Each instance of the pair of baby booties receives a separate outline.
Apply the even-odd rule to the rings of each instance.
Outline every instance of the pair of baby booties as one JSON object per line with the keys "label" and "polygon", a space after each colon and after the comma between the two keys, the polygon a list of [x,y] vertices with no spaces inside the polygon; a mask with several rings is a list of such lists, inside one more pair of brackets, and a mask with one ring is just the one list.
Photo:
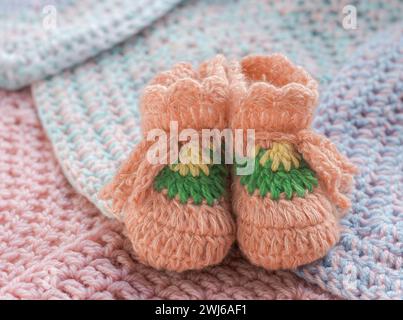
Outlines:
{"label": "pair of baby booties", "polygon": [[[339,218],[351,206],[347,195],[356,169],[335,147],[328,139],[313,132],[310,128],[314,110],[318,101],[318,84],[303,68],[294,65],[282,54],[273,54],[268,56],[248,56],[239,61],[228,61],[222,54],[202,63],[196,71],[188,63],[180,63],[156,76],[145,89],[140,104],[144,138],[121,166],[112,181],[103,188],[99,196],[111,204],[111,211],[124,222],[135,253],[140,261],[155,268],[179,272],[201,268],[220,263],[236,239],[242,252],[250,262],[270,270],[294,268],[323,257],[339,238]],[[211,164],[151,164],[145,155],[154,142],[146,140],[147,133],[156,128],[169,132],[171,121],[178,121],[179,130],[190,128],[200,131],[204,129],[255,129],[254,170],[250,175],[238,176],[233,169],[239,165]],[[166,151],[171,146],[167,142]]]}

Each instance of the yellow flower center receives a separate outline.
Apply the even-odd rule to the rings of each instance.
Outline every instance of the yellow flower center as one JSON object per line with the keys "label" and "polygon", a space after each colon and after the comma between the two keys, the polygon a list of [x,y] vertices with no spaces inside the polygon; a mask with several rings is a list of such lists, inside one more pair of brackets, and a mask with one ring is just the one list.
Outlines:
{"label": "yellow flower center", "polygon": [[[272,171],[277,171],[281,163],[285,170],[290,171],[292,167],[299,168],[300,164],[301,156],[296,150],[293,144],[286,142],[272,142],[271,147],[267,150],[265,152],[262,156],[259,161],[262,166],[270,159],[272,161],[271,168]],[[255,153],[258,154],[260,147],[256,147]]]}
{"label": "yellow flower center", "polygon": [[[205,159],[210,159],[209,154],[204,153],[202,149],[197,145],[187,144],[189,145],[184,145],[181,149],[179,154],[179,158],[186,163],[179,163],[170,165],[170,168],[172,171],[179,172],[180,175],[185,176],[190,172],[192,176],[196,177],[200,175],[201,170],[205,175],[209,175],[209,168],[207,164],[203,163],[203,154],[204,154]],[[205,152],[210,152],[209,150]]]}

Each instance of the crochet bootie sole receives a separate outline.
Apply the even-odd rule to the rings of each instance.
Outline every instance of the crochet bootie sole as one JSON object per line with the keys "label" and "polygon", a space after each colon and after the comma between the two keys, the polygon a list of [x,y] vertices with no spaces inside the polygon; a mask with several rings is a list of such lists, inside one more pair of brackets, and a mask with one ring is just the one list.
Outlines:
{"label": "crochet bootie sole", "polygon": [[125,224],[136,255],[139,261],[155,268],[179,272],[187,270],[201,269],[208,266],[220,263],[227,254],[235,239],[235,225],[228,209],[229,205],[224,201],[216,202],[212,207],[206,204],[196,205],[191,203],[183,204],[176,199],[168,199],[166,194],[152,190],[146,200],[140,205],[129,205],[125,212]]}
{"label": "crochet bootie sole", "polygon": [[250,195],[237,177],[233,188],[234,196],[233,208],[237,217],[237,237],[239,246],[244,255],[254,264],[270,270],[285,269],[292,269],[302,265],[307,264],[325,256],[329,249],[339,240],[339,229],[337,221],[333,213],[334,209],[329,201],[318,187],[311,193],[306,193],[305,197],[294,197],[290,200],[282,198],[278,200],[272,200],[269,196],[263,197],[257,194]]}

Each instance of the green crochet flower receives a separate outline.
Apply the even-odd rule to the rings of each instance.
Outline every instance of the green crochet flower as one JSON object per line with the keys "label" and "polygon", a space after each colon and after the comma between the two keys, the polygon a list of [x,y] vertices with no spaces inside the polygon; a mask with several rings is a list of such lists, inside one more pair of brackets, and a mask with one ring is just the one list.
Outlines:
{"label": "green crochet flower", "polygon": [[[258,189],[261,196],[263,197],[270,193],[271,199],[275,200],[279,199],[281,194],[284,193],[287,199],[291,199],[295,195],[301,197],[305,196],[306,191],[312,192],[314,187],[318,185],[318,181],[315,174],[304,160],[301,160],[298,168],[294,166],[288,171],[284,168],[283,164],[279,165],[276,171],[271,170],[273,160],[269,159],[262,165],[259,161],[267,150],[261,148],[255,158],[255,166],[253,174],[241,176],[240,183],[245,186],[249,194],[253,194],[256,189]],[[241,164],[236,163],[236,167],[240,168],[244,167],[247,163]]]}
{"label": "green crochet flower", "polygon": [[227,182],[228,171],[226,166],[223,164],[215,164],[208,167],[210,168],[207,176],[201,169],[197,176],[193,176],[190,171],[184,176],[177,171],[172,170],[169,166],[164,167],[155,179],[154,184],[154,188],[159,192],[165,189],[169,192],[167,194],[170,199],[172,199],[178,196],[181,203],[186,203],[190,197],[195,204],[201,204],[204,199],[209,206],[213,205],[214,201],[220,199],[225,193]]}

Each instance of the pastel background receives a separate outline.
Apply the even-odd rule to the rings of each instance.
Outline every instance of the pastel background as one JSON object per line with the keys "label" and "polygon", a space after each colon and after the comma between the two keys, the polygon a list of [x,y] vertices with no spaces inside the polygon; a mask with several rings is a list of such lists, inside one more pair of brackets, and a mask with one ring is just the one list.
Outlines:
{"label": "pastel background", "polygon": [[0,159],[0,297],[8,299],[216,299],[317,299],[334,297],[314,285],[310,285],[290,272],[268,272],[250,265],[234,250],[221,266],[210,268],[202,272],[187,272],[183,274],[160,272],[136,262],[129,240],[124,236],[120,223],[103,217],[95,207],[72,188],[64,176],[52,152],[52,147],[41,126],[28,89],[15,93],[0,92],[0,106],[2,113],[0,120],[0,138],[3,144]]}
{"label": "pastel background", "polygon": [[[321,2],[287,1],[211,1],[184,1],[178,6],[162,4],[167,12],[161,19],[159,11],[150,10],[148,28],[134,28],[102,47],[95,45],[98,38],[88,36],[81,45],[90,49],[85,56],[75,49],[76,37],[67,39],[68,47],[57,46],[63,55],[47,55],[48,46],[43,48],[43,58],[16,72],[10,70],[8,64],[0,64],[0,86],[16,88],[49,75],[54,75],[32,85],[32,101],[28,89],[15,93],[2,91],[0,105],[4,113],[0,125],[2,155],[0,159],[0,238],[0,297],[15,298],[231,298],[291,299],[295,298],[402,299],[403,169],[400,158],[403,151],[402,62],[403,45],[400,1],[331,1]],[[178,274],[155,271],[138,263],[119,223],[104,217],[99,213],[109,214],[96,195],[140,137],[137,103],[142,88],[153,75],[179,61],[188,60],[195,64],[217,53],[223,53],[231,58],[239,58],[247,54],[281,52],[309,70],[321,83],[321,102],[316,115],[315,128],[332,139],[360,168],[352,198],[354,207],[342,222],[343,232],[340,243],[323,259],[293,272],[269,272],[246,263],[235,247],[222,265],[197,272]],[[357,7],[359,28],[349,31],[342,27],[343,7],[351,3]],[[36,52],[42,47],[33,45],[30,33],[22,33],[19,41]],[[106,31],[114,32],[107,14],[102,9],[97,20],[104,20]],[[132,20],[144,21],[141,13],[137,10]],[[71,1],[71,8],[82,11],[81,4]],[[90,59],[85,59],[109,47],[112,48]],[[101,1],[106,7],[115,1]],[[79,25],[88,21],[79,16]]]}

